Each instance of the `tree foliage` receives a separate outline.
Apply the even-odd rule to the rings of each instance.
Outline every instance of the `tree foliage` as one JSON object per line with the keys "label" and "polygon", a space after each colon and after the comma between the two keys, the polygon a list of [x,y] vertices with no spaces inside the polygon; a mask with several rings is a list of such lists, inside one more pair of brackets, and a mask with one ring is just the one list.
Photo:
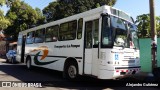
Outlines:
{"label": "tree foliage", "polygon": [[17,36],[19,32],[27,29],[33,26],[33,25],[42,24],[45,18],[43,16],[40,10],[41,9],[35,8],[37,9],[34,9],[30,6],[24,2],[19,0],[13,0],[10,6],[10,8],[6,15],[6,17],[10,20],[11,24],[12,25],[8,27],[5,31],[6,34],[11,35],[15,37],[17,37]]}
{"label": "tree foliage", "polygon": [[46,17],[48,22],[60,19],[66,17],[79,13],[89,10],[94,8],[99,7],[106,4],[107,5],[113,6],[116,2],[116,0],[58,0],[56,1],[51,3],[46,7],[43,9],[43,13]]}
{"label": "tree foliage", "polygon": [[[10,24],[9,20],[4,16],[4,12],[0,9],[0,30],[6,29]],[[0,6],[2,6],[6,3],[5,0],[0,0]]]}
{"label": "tree foliage", "polygon": [[10,24],[9,20],[8,19],[4,17],[3,13],[0,9],[0,15],[1,13],[0,18],[0,30],[6,29]]}
{"label": "tree foliage", "polygon": [[157,16],[156,19],[156,28],[158,37],[160,37],[160,16]]}
{"label": "tree foliage", "polygon": [[[141,38],[147,37],[151,37],[151,33],[150,22],[150,14],[145,14],[137,16],[136,21],[136,22],[138,29],[139,33],[139,37],[143,37]],[[160,15],[159,18],[157,15],[156,17],[156,25],[157,35],[160,36]]]}
{"label": "tree foliage", "polygon": [[0,6],[7,5],[8,6],[15,0],[0,0]]}
{"label": "tree foliage", "polygon": [[6,2],[5,0],[0,0],[0,6],[4,5]]}

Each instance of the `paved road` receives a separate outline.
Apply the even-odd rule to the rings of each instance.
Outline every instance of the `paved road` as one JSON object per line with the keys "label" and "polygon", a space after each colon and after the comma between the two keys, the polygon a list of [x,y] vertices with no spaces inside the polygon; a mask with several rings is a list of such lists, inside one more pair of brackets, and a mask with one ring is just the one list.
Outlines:
{"label": "paved road", "polygon": [[[131,78],[127,78],[119,80],[99,80],[89,77],[81,77],[76,81],[69,81],[65,79],[62,78],[62,73],[56,71],[39,68],[35,68],[32,70],[31,71],[26,69],[25,65],[21,64],[14,64],[6,63],[4,59],[0,59],[0,81],[12,81],[12,83],[20,83],[18,82],[25,83],[41,83],[42,85],[42,87],[36,88],[38,87],[26,88],[21,88],[23,87],[15,88],[0,88],[0,90],[21,90],[37,90],[41,89],[50,90],[122,90],[126,89],[131,90],[135,90],[135,88],[131,88],[130,86],[126,87],[126,83],[130,83],[136,79]],[[160,90],[156,87],[136,87],[137,90],[145,90],[143,89],[152,90]],[[143,82],[138,81],[139,85],[140,84]],[[2,84],[1,82],[0,84]]]}

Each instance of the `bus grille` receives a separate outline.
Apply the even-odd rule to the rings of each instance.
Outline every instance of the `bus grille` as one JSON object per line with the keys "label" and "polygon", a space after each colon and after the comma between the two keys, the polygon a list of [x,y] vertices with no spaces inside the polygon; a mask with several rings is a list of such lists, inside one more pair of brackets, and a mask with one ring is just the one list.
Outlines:
{"label": "bus grille", "polygon": [[128,63],[135,63],[135,60],[123,60],[123,62]]}
{"label": "bus grille", "polygon": [[125,55],[122,61],[124,65],[133,64],[135,64],[135,59],[133,55]]}

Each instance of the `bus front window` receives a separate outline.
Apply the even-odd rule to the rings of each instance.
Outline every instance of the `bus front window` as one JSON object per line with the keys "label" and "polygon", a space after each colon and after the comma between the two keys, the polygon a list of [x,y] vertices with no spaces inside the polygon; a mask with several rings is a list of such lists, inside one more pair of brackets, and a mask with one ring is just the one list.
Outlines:
{"label": "bus front window", "polygon": [[139,48],[138,37],[137,38],[136,26],[134,24],[130,24],[130,23],[120,18],[113,16],[103,16],[102,29],[102,36],[101,43],[102,41],[101,47],[104,48],[120,47],[127,48],[137,48],[135,49]]}
{"label": "bus front window", "polygon": [[111,19],[111,23],[113,35],[113,42],[115,47],[129,47],[129,43],[128,40],[129,42],[128,38],[127,31],[128,33],[127,28],[125,25],[125,21],[119,18],[112,16]]}
{"label": "bus front window", "polygon": [[[126,30],[120,29],[117,28],[115,31],[114,45],[114,46],[121,47],[127,46],[127,45],[126,42],[127,44],[126,39],[127,41],[126,32],[127,34]],[[125,44],[126,44],[126,45],[125,46]]]}

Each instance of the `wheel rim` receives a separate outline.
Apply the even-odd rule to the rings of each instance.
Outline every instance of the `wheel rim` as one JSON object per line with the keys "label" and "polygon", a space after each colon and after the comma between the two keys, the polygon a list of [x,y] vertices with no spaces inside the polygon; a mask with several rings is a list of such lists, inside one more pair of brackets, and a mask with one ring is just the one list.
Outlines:
{"label": "wheel rim", "polygon": [[27,68],[30,68],[30,60],[28,60],[27,63]]}
{"label": "wheel rim", "polygon": [[75,78],[77,73],[76,67],[72,65],[68,68],[68,74],[70,78]]}

